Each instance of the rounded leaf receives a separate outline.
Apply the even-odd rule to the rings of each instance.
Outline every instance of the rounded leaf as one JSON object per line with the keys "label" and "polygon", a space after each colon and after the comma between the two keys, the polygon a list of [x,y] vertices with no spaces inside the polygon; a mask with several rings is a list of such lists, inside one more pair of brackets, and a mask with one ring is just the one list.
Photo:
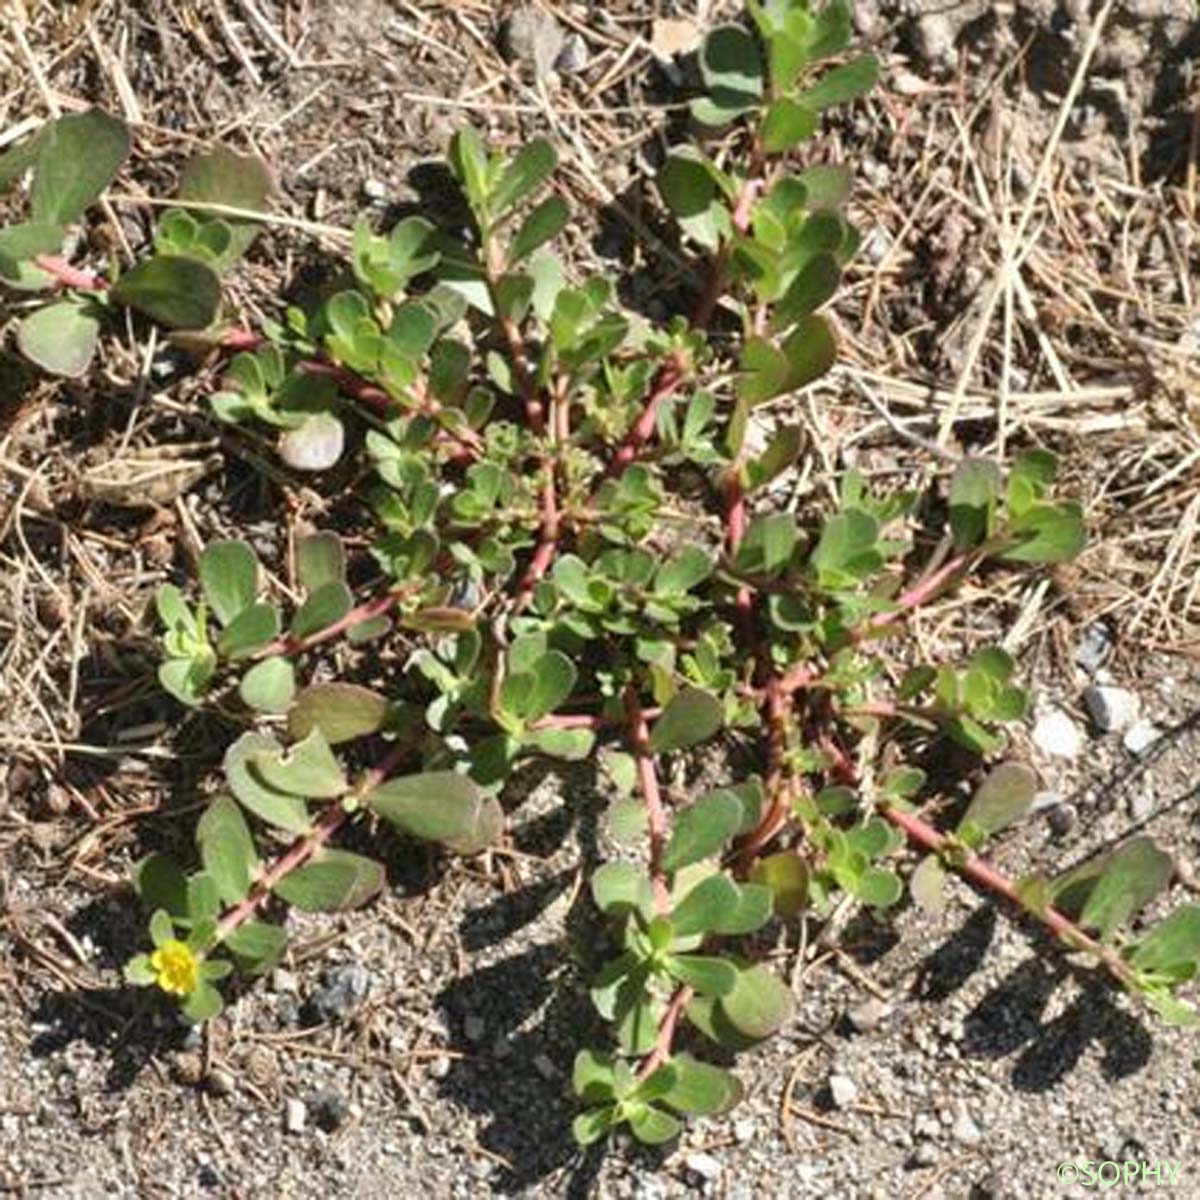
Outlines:
{"label": "rounded leaf", "polygon": [[99,335],[100,324],[91,305],[66,301],[41,308],[22,320],[17,328],[17,344],[22,354],[36,365],[53,374],[75,379],[83,375],[91,361]]}
{"label": "rounded leaf", "polygon": [[195,259],[178,255],[157,255],[137,265],[121,277],[110,291],[112,301],[134,308],[171,329],[203,329],[211,325],[217,314],[221,298],[220,280],[211,267]]}
{"label": "rounded leaf", "polygon": [[288,733],[295,741],[305,737],[318,728],[330,745],[336,745],[375,733],[383,727],[389,712],[389,703],[384,697],[367,688],[349,683],[334,682],[308,686],[299,693],[288,714]]}

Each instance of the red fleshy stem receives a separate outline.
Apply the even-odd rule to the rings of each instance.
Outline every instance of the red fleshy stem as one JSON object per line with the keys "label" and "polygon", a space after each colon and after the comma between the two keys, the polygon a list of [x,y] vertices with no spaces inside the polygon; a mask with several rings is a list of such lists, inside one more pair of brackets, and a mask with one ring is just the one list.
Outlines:
{"label": "red fleshy stem", "polygon": [[683,368],[677,356],[672,356],[660,369],[652,385],[643,410],[620,444],[609,465],[607,473],[610,477],[618,475],[636,459],[639,452],[655,431],[659,405],[678,388],[683,378]]}
{"label": "red fleshy stem", "polygon": [[[215,933],[215,941],[219,943],[257,912],[269,898],[275,885],[293,871],[304,865],[349,819],[352,814],[341,801],[336,801],[322,813],[308,833],[298,836],[271,866],[258,878],[245,898],[221,918]],[[386,780],[411,750],[409,745],[402,743],[393,748],[378,765],[367,772],[350,794],[350,798],[360,802]]]}
{"label": "red fleshy stem", "polygon": [[423,585],[418,583],[395,588],[353,608],[337,621],[313,633],[300,637],[288,634],[281,636],[257,652],[255,658],[265,658],[279,655],[292,656],[300,654],[336,637],[359,625],[384,615],[396,605],[419,591]]}
{"label": "red fleshy stem", "polygon": [[662,862],[668,838],[669,824],[658,781],[653,749],[650,744],[646,710],[642,708],[635,686],[630,686],[625,692],[625,708],[629,740],[635,757],[640,788],[646,803],[650,846],[650,874],[654,891],[655,907],[658,913],[664,915],[670,912],[670,901],[666,875]]}
{"label": "red fleshy stem", "polygon": [[[968,853],[961,863],[954,861],[953,868],[966,878],[1000,896],[1024,911],[1031,912],[1055,935],[1073,948],[1092,953],[1118,981],[1128,986],[1135,986],[1134,975],[1126,962],[1114,950],[1100,944],[1061,912],[1048,905],[1040,910],[1031,910],[1024,905],[1014,883],[976,854]],[[953,857],[955,843],[915,814],[892,806],[880,808],[881,815],[899,829],[913,842],[936,854],[951,853],[948,857]]]}
{"label": "red fleshy stem", "polygon": [[34,256],[33,262],[36,266],[47,273],[52,275],[61,286],[80,290],[101,291],[106,290],[108,286],[106,281],[92,273],[75,267],[59,256],[41,254]]}
{"label": "red fleshy stem", "polygon": [[650,1053],[642,1062],[638,1071],[638,1080],[642,1081],[649,1077],[660,1065],[669,1059],[675,1032],[681,1015],[694,994],[692,986],[684,985],[677,989],[671,998],[659,1026],[655,1044]]}

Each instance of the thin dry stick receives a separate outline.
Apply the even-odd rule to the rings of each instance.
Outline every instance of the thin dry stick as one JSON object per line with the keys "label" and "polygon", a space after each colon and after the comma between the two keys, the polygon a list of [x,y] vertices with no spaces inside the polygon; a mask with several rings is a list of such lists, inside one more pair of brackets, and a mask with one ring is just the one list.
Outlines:
{"label": "thin dry stick", "polygon": [[941,421],[937,441],[943,446],[947,445],[1001,296],[1009,287],[1008,281],[1019,259],[1024,258],[1032,248],[1020,249],[1038,200],[1049,176],[1063,134],[1096,52],[1106,24],[1117,0],[1107,0],[1097,16],[1069,89],[1060,108],[1054,128],[1045,149],[1028,196],[1009,241],[1002,247],[1003,257],[1000,276],[993,281],[949,406]]}

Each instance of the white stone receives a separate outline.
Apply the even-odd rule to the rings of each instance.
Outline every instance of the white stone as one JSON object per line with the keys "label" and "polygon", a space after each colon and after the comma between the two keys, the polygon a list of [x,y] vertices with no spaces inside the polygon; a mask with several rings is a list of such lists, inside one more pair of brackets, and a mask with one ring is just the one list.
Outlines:
{"label": "white stone", "polygon": [[1130,690],[1114,686],[1094,685],[1083,690],[1083,701],[1094,724],[1102,733],[1122,732],[1130,727],[1138,718],[1140,710],[1140,697]]}
{"label": "white stone", "polygon": [[1162,735],[1161,730],[1148,719],[1140,718],[1131,725],[1124,735],[1123,740],[1123,745],[1128,752],[1140,757],[1149,751],[1157,742]]}
{"label": "white stone", "polygon": [[963,1112],[954,1123],[951,1132],[954,1139],[965,1145],[977,1145],[982,1139],[982,1131],[968,1113]]}
{"label": "white stone", "polygon": [[688,1170],[705,1180],[713,1181],[719,1178],[724,1170],[721,1164],[713,1155],[701,1152],[689,1154],[685,1160],[685,1165]]}
{"label": "white stone", "polygon": [[847,1107],[854,1102],[858,1095],[858,1088],[852,1079],[843,1074],[836,1073],[829,1075],[828,1086],[834,1105],[839,1108]]}
{"label": "white stone", "polygon": [[1077,758],[1083,747],[1083,735],[1078,725],[1065,713],[1058,709],[1048,709],[1037,718],[1031,735],[1035,747],[1048,757],[1057,757],[1072,760]]}
{"label": "white stone", "polygon": [[285,1127],[288,1133],[298,1134],[304,1131],[307,1121],[307,1108],[303,1101],[294,1098],[287,1101],[285,1115]]}

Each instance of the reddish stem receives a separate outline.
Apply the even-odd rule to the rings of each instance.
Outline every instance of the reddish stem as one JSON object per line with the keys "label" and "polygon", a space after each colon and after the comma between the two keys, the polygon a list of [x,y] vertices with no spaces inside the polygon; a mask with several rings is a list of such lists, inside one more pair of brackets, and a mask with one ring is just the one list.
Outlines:
{"label": "reddish stem", "polygon": [[876,615],[865,625],[865,631],[875,633],[896,623],[909,612],[928,602],[961,571],[968,567],[974,557],[973,553],[963,553],[952,558],[939,568],[923,577],[897,599],[898,609]]}
{"label": "reddish stem", "polygon": [[691,986],[684,985],[677,989],[671,999],[660,1023],[654,1047],[639,1067],[638,1074],[639,1081],[643,1081],[670,1057],[674,1034],[681,1015],[695,992]]}
{"label": "reddish stem", "polygon": [[[547,729],[571,729],[576,728],[599,729],[613,726],[619,723],[617,720],[600,715],[590,714],[552,714],[531,723],[528,728],[532,730]],[[658,717],[663,710],[659,707],[642,709],[642,716],[648,721]]]}
{"label": "reddish stem", "polygon": [[517,612],[523,610],[531,600],[536,586],[547,574],[557,551],[560,534],[560,522],[555,482],[552,471],[542,491],[542,515],[539,542],[521,580],[516,601]]}
{"label": "reddish stem", "polygon": [[642,412],[626,434],[610,462],[607,473],[610,477],[618,475],[635,460],[641,449],[654,433],[657,421],[658,410],[662,402],[677,389],[683,378],[683,366],[677,356],[672,356],[659,370],[653,382]]}
{"label": "reddish stem", "polygon": [[880,807],[880,814],[899,829],[913,842],[948,860],[956,871],[977,884],[1001,896],[1024,911],[1033,913],[1051,932],[1074,948],[1094,954],[1117,980],[1132,988],[1136,983],[1133,972],[1118,954],[1089,936],[1074,922],[1055,908],[1048,906],[1040,910],[1032,910],[1024,905],[1013,882],[977,855],[968,852],[960,862],[957,857],[962,844],[942,834],[914,813],[903,811],[893,806]]}
{"label": "reddish stem", "polygon": [[625,692],[625,704],[628,735],[635,757],[640,788],[647,807],[648,827],[650,847],[650,874],[653,886],[656,911],[662,916],[670,912],[670,901],[666,875],[662,862],[668,838],[669,824],[658,781],[653,752],[650,743],[646,712],[642,707],[635,685],[631,685]]}
{"label": "reddish stem", "polygon": [[739,857],[743,868],[747,868],[764,847],[778,834],[789,819],[792,793],[786,778],[785,757],[787,746],[787,724],[790,713],[790,694],[785,691],[778,676],[770,674],[764,688],[767,726],[767,767],[764,789],[769,801],[769,806],[741,849]]}
{"label": "reddish stem", "polygon": [[[291,872],[304,865],[353,815],[346,808],[344,799],[332,803],[318,818],[310,832],[298,836],[265,873],[258,878],[246,897],[222,917],[215,932],[215,942],[220,943],[249,918],[269,899],[276,884]],[[410,752],[411,748],[405,741],[392,748],[377,766],[368,770],[347,798],[362,803],[363,799],[381,785]]]}
{"label": "reddish stem", "polygon": [[92,273],[73,266],[60,256],[40,254],[33,257],[33,261],[36,266],[54,277],[61,286],[81,290],[102,291],[107,289],[108,285],[106,281]]}
{"label": "reddish stem", "polygon": [[285,634],[257,652],[255,658],[266,658],[276,655],[295,656],[336,637],[356,626],[384,615],[393,607],[421,590],[422,583],[414,583],[393,589],[355,607],[337,621],[313,633],[301,637]]}

